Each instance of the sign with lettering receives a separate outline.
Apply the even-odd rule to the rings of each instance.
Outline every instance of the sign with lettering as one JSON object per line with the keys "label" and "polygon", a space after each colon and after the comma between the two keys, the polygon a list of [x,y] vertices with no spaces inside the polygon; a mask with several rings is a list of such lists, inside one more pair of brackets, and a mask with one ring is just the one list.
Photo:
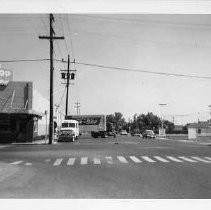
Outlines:
{"label": "sign with lettering", "polygon": [[79,123],[79,125],[99,125],[101,120],[101,117],[93,116],[82,116],[84,117],[80,116],[76,117],[78,116],[66,116],[65,119],[73,119],[78,121]]}
{"label": "sign with lettering", "polygon": [[0,86],[7,86],[8,82],[13,80],[13,75],[11,70],[8,70],[0,68]]}

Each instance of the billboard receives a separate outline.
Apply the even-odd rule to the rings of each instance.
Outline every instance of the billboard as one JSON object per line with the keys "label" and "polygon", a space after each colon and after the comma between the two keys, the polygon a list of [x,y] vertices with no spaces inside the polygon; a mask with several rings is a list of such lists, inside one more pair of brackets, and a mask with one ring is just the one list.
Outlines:
{"label": "billboard", "polygon": [[7,86],[8,82],[13,80],[13,74],[11,70],[3,69],[1,68],[1,64],[0,66],[0,86]]}
{"label": "billboard", "polygon": [[78,121],[79,123],[79,125],[99,125],[102,117],[100,116],[66,116],[65,119],[73,119]]}

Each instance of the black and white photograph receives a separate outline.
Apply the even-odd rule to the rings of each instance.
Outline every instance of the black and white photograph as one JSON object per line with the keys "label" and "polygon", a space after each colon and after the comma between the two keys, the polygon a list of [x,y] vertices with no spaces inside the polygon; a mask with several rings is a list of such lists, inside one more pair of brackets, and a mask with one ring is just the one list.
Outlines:
{"label": "black and white photograph", "polygon": [[211,199],[211,48],[211,13],[188,14],[145,12],[85,12],[56,11],[15,12],[0,12],[0,19],[0,199],[101,199],[124,200],[195,199]]}

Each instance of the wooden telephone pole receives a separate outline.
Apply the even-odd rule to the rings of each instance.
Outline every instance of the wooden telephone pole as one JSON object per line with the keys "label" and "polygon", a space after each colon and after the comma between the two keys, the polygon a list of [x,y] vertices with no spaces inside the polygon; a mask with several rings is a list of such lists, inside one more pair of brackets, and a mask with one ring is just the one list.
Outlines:
{"label": "wooden telephone pole", "polygon": [[50,13],[50,19],[49,17],[50,23],[50,36],[39,36],[39,39],[46,39],[50,41],[50,110],[49,127],[49,144],[52,144],[54,139],[54,134],[53,136],[54,131],[54,127],[53,116],[54,112],[53,95],[53,73],[54,69],[53,64],[53,41],[56,39],[64,39],[64,37],[63,36],[59,37],[58,36],[54,36],[55,34],[53,27],[54,18],[52,13],[51,15]]}

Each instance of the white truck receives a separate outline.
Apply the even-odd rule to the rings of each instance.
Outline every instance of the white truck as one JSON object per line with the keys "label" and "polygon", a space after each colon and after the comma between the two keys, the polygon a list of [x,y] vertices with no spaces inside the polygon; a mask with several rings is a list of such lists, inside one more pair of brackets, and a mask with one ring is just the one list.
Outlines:
{"label": "white truck", "polygon": [[103,138],[107,137],[106,126],[106,116],[104,115],[73,115],[69,116],[66,116],[65,119],[77,120],[79,124],[79,128],[80,132],[81,135],[88,134],[95,138],[101,137]]}
{"label": "white truck", "polygon": [[67,119],[62,122],[60,131],[58,137],[58,141],[70,141],[74,142],[76,138],[77,139],[79,135],[79,125],[78,121],[74,120],[69,120]]}

